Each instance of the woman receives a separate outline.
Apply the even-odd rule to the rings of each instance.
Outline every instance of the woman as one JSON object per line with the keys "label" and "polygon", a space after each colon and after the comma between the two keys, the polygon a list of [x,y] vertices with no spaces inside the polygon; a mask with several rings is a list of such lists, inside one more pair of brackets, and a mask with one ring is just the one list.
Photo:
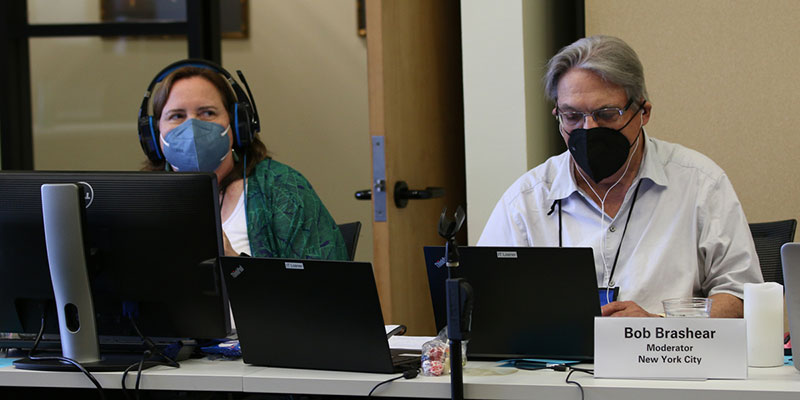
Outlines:
{"label": "woman", "polygon": [[[158,145],[164,156],[157,160],[145,149],[149,158],[145,170],[207,171],[215,173],[219,182],[222,224],[226,255],[248,254],[256,257],[305,258],[343,260],[348,258],[343,238],[335,222],[309,183],[299,172],[270,158],[264,145],[255,133],[258,128],[240,120],[242,109],[250,108],[250,101],[241,89],[234,90],[222,74],[233,80],[227,72],[206,62],[199,64],[190,61],[168,73],[160,82],[152,97],[153,117],[150,124],[157,127]],[[240,136],[250,138],[243,142],[239,141]],[[246,180],[242,177],[246,169]]]}

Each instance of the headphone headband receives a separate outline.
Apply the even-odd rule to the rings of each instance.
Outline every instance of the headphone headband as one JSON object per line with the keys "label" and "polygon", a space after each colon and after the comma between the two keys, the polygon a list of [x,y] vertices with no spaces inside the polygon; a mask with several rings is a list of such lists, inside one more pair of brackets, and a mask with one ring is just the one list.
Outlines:
{"label": "headphone headband", "polygon": [[242,151],[246,150],[252,142],[256,133],[260,131],[260,122],[252,95],[241,71],[236,71],[247,89],[246,93],[230,73],[218,64],[203,59],[185,59],[170,64],[161,70],[149,83],[138,112],[138,131],[140,143],[144,152],[151,161],[156,162],[165,160],[160,148],[159,139],[158,121],[153,122],[153,118],[147,110],[154,87],[175,71],[185,67],[194,67],[208,69],[221,75],[226,80],[233,91],[237,102],[232,105],[230,116],[232,129],[234,136],[234,147]]}

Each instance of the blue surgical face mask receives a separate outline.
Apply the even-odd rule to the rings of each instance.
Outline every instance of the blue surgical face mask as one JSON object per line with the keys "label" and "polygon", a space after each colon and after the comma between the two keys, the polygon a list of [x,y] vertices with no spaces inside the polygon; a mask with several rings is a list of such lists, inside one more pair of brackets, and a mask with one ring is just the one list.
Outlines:
{"label": "blue surgical face mask", "polygon": [[176,171],[187,172],[213,172],[219,167],[230,151],[230,141],[228,137],[229,127],[227,128],[215,123],[196,119],[189,119],[166,133],[161,139],[163,152],[167,161]]}

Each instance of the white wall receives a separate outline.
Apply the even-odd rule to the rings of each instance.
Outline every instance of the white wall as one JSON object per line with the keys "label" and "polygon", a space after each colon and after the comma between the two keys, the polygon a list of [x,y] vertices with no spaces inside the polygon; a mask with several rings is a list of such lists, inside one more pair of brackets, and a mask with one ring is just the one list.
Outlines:
{"label": "white wall", "polygon": [[[242,69],[251,87],[262,122],[261,136],[275,159],[296,168],[308,178],[337,222],[361,221],[363,225],[356,259],[372,260],[371,203],[355,201],[353,192],[370,187],[371,175],[367,96],[366,41],[357,35],[355,2],[351,0],[250,0],[250,36],[246,39],[224,39],[222,43],[223,66],[230,71]],[[34,130],[34,163],[36,169],[75,170],[138,170],[144,159],[136,135],[136,114],[145,89],[155,73],[169,63],[187,57],[186,39],[164,38],[114,38],[80,37],[76,38],[37,38],[30,41]],[[100,10],[97,0],[58,2],[47,0],[29,0],[29,22],[34,23],[99,22]]]}
{"label": "white wall", "polygon": [[492,210],[509,185],[529,169],[553,154],[558,136],[553,127],[549,104],[545,101],[541,81],[545,63],[552,52],[551,22],[547,16],[551,5],[549,1],[524,2],[520,0],[495,1],[489,0],[463,0],[461,4],[464,96],[468,242],[471,246],[476,243]]}
{"label": "white wall", "polygon": [[524,70],[522,0],[495,1],[465,0],[461,4],[464,95],[464,111],[468,241],[472,246],[476,243],[491,212],[500,196],[527,168],[527,151]]}

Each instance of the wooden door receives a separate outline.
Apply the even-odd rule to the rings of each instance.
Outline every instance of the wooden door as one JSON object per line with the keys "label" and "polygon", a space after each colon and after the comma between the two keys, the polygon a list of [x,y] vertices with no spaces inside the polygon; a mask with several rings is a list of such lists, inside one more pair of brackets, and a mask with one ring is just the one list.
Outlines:
{"label": "wooden door", "polygon": [[[369,127],[371,138],[382,137],[385,165],[386,221],[373,221],[374,267],[386,324],[406,324],[411,335],[435,335],[435,329],[423,253],[423,245],[443,245],[437,229],[440,214],[446,205],[451,216],[458,204],[466,207],[464,161],[463,106],[461,60],[460,5],[456,0],[367,0],[366,8],[369,102]],[[411,190],[442,186],[445,190],[444,197],[424,200],[410,200],[405,208],[398,208],[393,201],[395,183],[405,180]],[[462,232],[459,243],[466,244],[466,232]]]}

